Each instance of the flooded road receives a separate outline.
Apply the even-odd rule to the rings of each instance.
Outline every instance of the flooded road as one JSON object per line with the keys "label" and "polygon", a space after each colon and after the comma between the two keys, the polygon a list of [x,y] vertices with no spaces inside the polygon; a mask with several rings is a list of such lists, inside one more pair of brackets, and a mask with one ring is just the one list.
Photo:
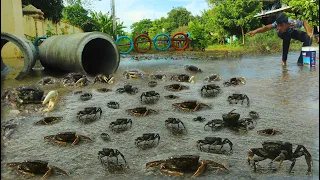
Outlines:
{"label": "flooded road", "polygon": [[[3,141],[2,149],[1,175],[2,179],[24,179],[21,175],[17,175],[14,168],[6,167],[5,163],[34,159],[48,160],[50,164],[61,168],[69,172],[69,177],[54,175],[49,179],[101,180],[106,179],[181,179],[174,177],[170,177],[160,174],[159,168],[146,169],[145,164],[151,161],[166,159],[171,156],[186,154],[199,155],[201,159],[212,160],[225,165],[229,169],[229,173],[208,171],[198,177],[201,179],[304,179],[318,179],[319,169],[319,65],[311,69],[307,67],[297,67],[296,62],[299,52],[291,52],[288,57],[287,67],[281,68],[281,54],[225,60],[194,60],[188,59],[174,60],[168,59],[146,60],[134,62],[129,58],[122,58],[118,70],[115,75],[116,81],[115,85],[91,84],[84,88],[62,88],[61,84],[43,87],[46,93],[50,90],[57,89],[63,91],[54,110],[46,114],[38,112],[27,115],[23,112],[10,111],[9,107],[5,107],[5,116],[1,118],[2,124],[10,120],[18,125],[11,138]],[[251,166],[247,162],[247,153],[249,149],[262,147],[261,143],[268,140],[276,140],[292,142],[294,151],[299,144],[304,146],[311,154],[314,166],[312,176],[306,176],[307,164],[304,156],[298,157],[293,169],[294,173],[287,174],[292,161],[284,161],[281,168],[274,172],[267,168],[270,160],[266,160],[259,162],[258,172],[254,173]],[[221,115],[234,109],[243,117],[248,117],[249,111],[257,111],[260,115],[256,127],[245,134],[238,134],[226,128],[219,131],[204,131],[204,125],[212,119],[222,119]],[[166,91],[163,86],[175,83],[174,81],[158,81],[158,85],[153,88],[147,86],[150,74],[166,74],[168,78],[177,73],[185,73],[192,75],[184,70],[184,66],[191,64],[201,68],[203,72],[195,75],[196,83],[181,83],[190,87],[190,89],[177,92]],[[124,156],[130,168],[126,172],[114,174],[104,170],[98,158],[98,152],[103,148],[109,148],[118,149]],[[197,140],[203,139],[208,136],[227,138],[233,143],[233,154],[226,155],[201,152],[196,145]],[[80,142],[79,145],[62,147],[44,141],[42,137],[62,132],[73,131],[91,138],[93,142]],[[159,114],[151,114],[145,117],[132,117],[124,110],[141,106],[140,97],[141,93],[152,90],[158,92],[161,96],[157,104],[147,106]],[[221,92],[216,98],[203,98],[200,94],[201,87],[207,83],[203,81],[207,75],[219,73],[222,80],[213,83],[221,87]],[[100,106],[103,112],[101,118],[91,124],[81,124],[76,117],[77,112],[91,106]],[[158,146],[144,151],[135,146],[135,139],[144,133],[159,133],[161,138]],[[204,109],[194,112],[183,112],[175,110],[171,107],[172,103],[181,102],[187,100],[196,100],[210,105],[212,109]],[[165,127],[165,120],[171,117],[180,119],[186,127],[187,134],[179,136],[172,135]],[[132,126],[129,130],[119,133],[112,132],[109,128],[109,124],[119,118],[132,118]],[[246,94],[250,100],[250,106],[238,104],[230,105],[226,98],[234,93]],[[35,126],[34,123],[46,116],[64,116],[63,120],[56,124],[44,126]],[[122,72],[137,68],[147,74],[141,79],[123,79]],[[139,89],[138,93],[134,95],[115,93],[117,89],[128,83]],[[224,87],[223,82],[233,77],[245,77],[246,85]],[[256,131],[267,128],[273,128],[282,132],[282,134],[271,136],[259,136]],[[87,101],[81,101],[78,95],[72,94],[77,90],[93,93],[93,98]],[[44,74],[36,73],[35,77],[19,82],[23,85],[35,84]],[[120,105],[120,109],[111,109],[106,106],[109,101],[117,101]],[[17,82],[9,78],[4,81],[4,87],[16,86]],[[106,142],[99,137],[102,132],[108,133],[112,141]],[[112,92],[100,93],[95,90],[99,87],[111,88]],[[171,94],[178,95],[179,99],[167,100],[163,96]],[[198,122],[191,120],[199,115],[207,119],[203,122]],[[189,179],[192,174],[188,174],[184,179]]]}

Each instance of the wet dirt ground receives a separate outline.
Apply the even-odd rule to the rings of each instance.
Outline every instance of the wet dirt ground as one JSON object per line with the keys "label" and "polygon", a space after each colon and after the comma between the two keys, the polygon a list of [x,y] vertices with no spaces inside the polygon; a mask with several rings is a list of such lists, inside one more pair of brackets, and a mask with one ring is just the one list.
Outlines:
{"label": "wet dirt ground", "polygon": [[[55,108],[52,112],[44,114],[40,112],[42,106],[35,112],[16,111],[10,107],[2,107],[1,125],[10,120],[17,125],[10,138],[3,138],[2,145],[1,178],[9,180],[14,179],[25,179],[15,172],[14,168],[6,167],[6,163],[34,159],[47,160],[50,164],[61,168],[69,172],[69,177],[53,175],[48,179],[72,179],[83,180],[90,179],[94,180],[107,179],[181,179],[177,177],[170,177],[160,174],[157,167],[148,169],[144,165],[148,162],[167,158],[174,155],[190,154],[199,155],[201,159],[209,159],[225,165],[229,169],[228,173],[220,171],[208,171],[197,178],[202,179],[319,179],[319,65],[311,69],[307,67],[297,67],[296,62],[299,52],[291,52],[288,58],[287,67],[281,68],[281,54],[266,56],[250,57],[216,60],[198,59],[194,60],[189,58],[174,60],[170,59],[144,60],[135,62],[129,57],[122,58],[118,70],[115,75],[116,81],[115,85],[91,84],[84,88],[63,88],[59,85],[42,87],[46,93],[50,90],[57,89],[62,92]],[[292,142],[294,151],[298,144],[304,145],[313,157],[313,176],[306,176],[307,166],[304,156],[298,158],[291,174],[287,174],[292,161],[285,161],[280,169],[273,171],[267,168],[270,160],[261,161],[256,174],[247,162],[247,153],[249,149],[261,147],[261,142],[268,140],[276,140]],[[226,128],[213,132],[204,130],[204,125],[212,119],[221,119],[222,114],[227,113],[233,109],[243,117],[248,117],[249,111],[257,111],[260,115],[256,127],[245,134],[238,134]],[[163,86],[175,83],[174,81],[158,81],[158,85],[153,88],[148,87],[149,75],[159,73],[166,74],[168,78],[177,73],[189,73],[184,70],[184,65],[194,65],[202,69],[202,73],[195,74],[196,83],[181,83],[191,88],[180,92],[172,92],[165,90]],[[130,167],[125,172],[114,174],[104,170],[98,159],[98,152],[103,148],[111,148],[118,149],[124,156]],[[196,147],[196,141],[208,136],[227,138],[233,143],[233,153],[229,155],[217,154],[202,152]],[[91,138],[94,142],[80,142],[79,145],[62,147],[43,141],[44,136],[69,131],[73,131]],[[145,117],[132,117],[126,113],[126,109],[143,106],[140,101],[141,93],[152,90],[158,92],[161,96],[157,104],[147,106],[159,114],[151,114]],[[209,83],[204,82],[205,76],[216,73],[220,74],[222,81],[213,82],[220,86],[222,91],[216,98],[204,98],[200,96],[200,90],[202,86]],[[88,106],[100,106],[103,112],[101,118],[91,124],[81,124],[76,117],[77,112]],[[194,112],[183,112],[175,110],[171,107],[172,103],[185,101],[183,100],[194,100],[211,105],[212,109],[205,109]],[[159,133],[161,138],[158,146],[144,150],[137,148],[134,143],[135,139],[143,133]],[[173,135],[166,129],[164,120],[171,117],[178,118],[183,121],[188,134],[177,136]],[[119,118],[132,118],[132,126],[129,130],[119,133],[112,132],[109,128],[109,124]],[[230,105],[226,98],[234,93],[246,94],[250,99],[250,106],[238,104]],[[56,124],[44,126],[35,126],[34,123],[46,116],[63,116],[63,120]],[[131,69],[139,69],[147,74],[141,79],[124,79],[121,73]],[[138,93],[134,95],[116,93],[116,89],[128,83],[139,89]],[[246,85],[224,87],[223,82],[233,77],[245,77]],[[256,131],[266,128],[273,128],[279,130],[282,134],[271,136],[259,136]],[[87,101],[80,101],[79,96],[72,93],[78,90],[93,93],[93,98]],[[20,85],[34,85],[44,75],[40,73],[34,77],[22,81]],[[117,101],[120,105],[120,109],[111,109],[106,106],[109,101]],[[112,141],[106,142],[99,137],[102,132],[108,133]],[[100,87],[112,88],[112,92],[100,93],[95,90]],[[179,99],[167,100],[163,96],[171,94],[178,95]],[[200,116],[207,118],[204,122],[196,122],[191,119]],[[16,85],[6,85],[6,81],[15,81],[6,79],[4,83],[6,89]],[[192,174],[187,174],[184,178],[189,179]]]}

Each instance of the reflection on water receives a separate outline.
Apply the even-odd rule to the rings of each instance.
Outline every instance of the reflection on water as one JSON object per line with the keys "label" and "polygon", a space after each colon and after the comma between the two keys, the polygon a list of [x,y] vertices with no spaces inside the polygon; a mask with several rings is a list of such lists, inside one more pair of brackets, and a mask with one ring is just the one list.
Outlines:
{"label": "reflection on water", "polygon": [[[286,174],[292,162],[286,160],[280,169],[273,173],[254,173],[250,166],[246,164],[248,148],[262,147],[261,142],[268,140],[279,140],[292,142],[295,149],[298,143],[304,145],[312,155],[315,161],[319,161],[319,145],[315,146],[315,140],[318,136],[319,116],[319,87],[319,69],[318,65],[313,71],[296,66],[296,58],[300,53],[290,53],[288,58],[287,67],[283,68],[281,64],[281,55],[275,55],[259,57],[245,57],[233,60],[189,60],[169,60],[163,59],[132,62],[129,58],[121,59],[119,70],[115,73],[116,85],[102,85],[113,90],[104,94],[97,92],[98,85],[90,85],[85,88],[79,89],[58,87],[67,91],[59,97],[56,110],[49,114],[36,113],[26,117],[19,114],[9,114],[1,120],[6,121],[11,119],[19,125],[11,140],[4,142],[5,146],[2,159],[1,174],[4,179],[17,179],[18,175],[10,168],[4,166],[6,162],[41,158],[49,161],[50,165],[55,165],[68,171],[71,179],[167,179],[158,172],[159,168],[154,170],[146,169],[145,163],[162,159],[166,159],[170,156],[180,154],[191,154],[200,155],[202,159],[208,159],[223,163],[230,168],[230,173],[225,175],[218,175],[211,171],[205,173],[202,177],[206,179],[236,179],[241,176],[245,179],[261,179],[283,177],[302,179],[313,179],[305,175],[307,166],[303,157],[298,157],[294,169],[295,173],[291,175]],[[204,124],[213,119],[221,119],[222,114],[231,111],[233,108],[243,117],[247,117],[250,111],[257,111],[261,117],[257,122],[257,126],[244,135],[239,135],[227,129],[215,132],[204,131]],[[172,81],[158,81],[158,85],[152,89],[147,86],[150,74],[162,73],[167,75],[168,79],[175,73],[187,73],[183,67],[188,64],[192,64],[202,69],[204,73],[196,74],[196,84],[183,83],[191,88],[180,92],[171,92],[164,90],[164,86],[173,83]],[[124,154],[130,168],[125,174],[112,174],[105,172],[96,155],[103,148],[112,148],[117,149]],[[200,152],[196,145],[196,141],[208,136],[215,136],[229,139],[233,144],[233,155],[227,156]],[[59,147],[43,141],[43,136],[69,131],[73,131],[94,139],[91,143],[81,142],[76,146]],[[161,97],[157,103],[149,106],[160,113],[144,117],[131,117],[124,111],[141,105],[140,98],[141,93],[151,90],[159,92]],[[221,94],[214,98],[202,98],[200,94],[201,87],[205,84],[204,78],[211,74],[220,74],[222,81],[213,82],[222,88]],[[212,109],[188,113],[172,110],[172,103],[191,99],[196,99],[213,107]],[[60,79],[61,74],[36,70],[29,78],[22,81],[16,81],[13,76],[9,76],[3,81],[7,86],[34,85],[41,77],[49,75]],[[76,119],[77,112],[89,106],[100,106],[103,112],[100,119],[85,126]],[[149,132],[160,133],[161,139],[158,146],[149,150],[142,150],[136,147],[134,143],[136,137]],[[165,126],[165,120],[170,117],[178,118],[183,121],[188,131],[186,135],[177,137],[170,134]],[[120,133],[111,132],[108,128],[110,123],[118,118],[131,118],[133,123],[130,130]],[[233,93],[244,93],[250,98],[250,107],[239,104],[229,105],[226,98]],[[64,116],[64,121],[48,126],[34,126],[34,122],[38,121],[45,116]],[[131,69],[139,69],[147,74],[143,79],[122,79],[122,72]],[[130,83],[140,89],[137,95],[118,94],[115,92],[117,88],[122,87],[126,83]],[[231,87],[224,87],[222,83],[232,77],[246,77],[246,84],[242,86]],[[276,138],[259,136],[255,131],[267,128],[276,128],[283,133]],[[92,92],[93,98],[84,102],[79,100],[79,96],[72,93],[77,90]],[[117,101],[120,105],[120,109],[109,109],[106,104],[111,101]],[[100,137],[101,132],[110,134],[111,141],[105,143]],[[181,99],[171,100],[164,99],[163,95],[175,94]],[[191,120],[198,116],[204,117],[207,121],[200,123]],[[263,167],[268,167],[269,159],[258,163]],[[56,86],[48,86],[46,90],[59,88]],[[52,176],[51,179],[61,179],[65,177]],[[314,173],[319,173],[319,167],[315,167]]]}

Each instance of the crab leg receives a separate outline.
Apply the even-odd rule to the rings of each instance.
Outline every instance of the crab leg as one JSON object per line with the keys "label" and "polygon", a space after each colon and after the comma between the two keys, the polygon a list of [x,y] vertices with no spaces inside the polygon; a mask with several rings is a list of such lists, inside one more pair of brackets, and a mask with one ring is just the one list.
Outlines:
{"label": "crab leg", "polygon": [[34,177],[35,175],[35,174],[28,172],[26,172],[22,170],[17,170],[17,172],[25,176],[31,178],[29,177]]}
{"label": "crab leg", "polygon": [[200,104],[197,104],[195,108],[194,107],[193,112],[197,111],[200,107]]}
{"label": "crab leg", "polygon": [[285,154],[282,152],[278,155],[280,156],[277,156],[274,160],[273,158],[272,163],[276,161],[280,160],[280,162],[278,166],[278,168],[280,168],[285,158]]}
{"label": "crab leg", "polygon": [[207,163],[204,161],[200,161],[200,165],[196,172],[192,175],[192,177],[196,177],[200,175],[202,172],[203,174],[204,169],[205,171],[206,165]]}
{"label": "crab leg", "polygon": [[43,175],[41,179],[43,180],[44,179],[48,178],[52,173],[52,169],[49,165],[48,168],[47,172]]}
{"label": "crab leg", "polygon": [[50,168],[56,172],[58,172],[67,176],[69,176],[67,172],[55,166],[50,166],[52,167]]}
{"label": "crab leg", "polygon": [[78,137],[77,135],[75,139],[72,144],[73,145],[77,145],[79,143],[80,139],[79,135]]}
{"label": "crab leg", "polygon": [[184,174],[184,173],[176,171],[171,171],[164,168],[166,167],[162,164],[161,166],[160,164],[160,172],[163,174],[170,176],[183,176]]}

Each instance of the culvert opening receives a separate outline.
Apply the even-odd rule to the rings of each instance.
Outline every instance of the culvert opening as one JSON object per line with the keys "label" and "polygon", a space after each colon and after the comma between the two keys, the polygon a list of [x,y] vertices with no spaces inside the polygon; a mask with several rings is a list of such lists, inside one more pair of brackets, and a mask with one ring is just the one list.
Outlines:
{"label": "culvert opening", "polygon": [[24,64],[24,59],[22,50],[17,45],[10,41],[5,39],[1,39],[1,69],[2,73],[6,74],[8,71],[13,70],[20,70],[23,68]]}
{"label": "culvert opening", "polygon": [[106,73],[110,74],[114,72],[116,70],[117,66],[117,55],[113,45],[108,41],[104,39],[98,38],[97,38],[88,42],[85,46],[82,53],[82,65],[84,69],[89,75],[94,75],[92,76],[102,73]]}

